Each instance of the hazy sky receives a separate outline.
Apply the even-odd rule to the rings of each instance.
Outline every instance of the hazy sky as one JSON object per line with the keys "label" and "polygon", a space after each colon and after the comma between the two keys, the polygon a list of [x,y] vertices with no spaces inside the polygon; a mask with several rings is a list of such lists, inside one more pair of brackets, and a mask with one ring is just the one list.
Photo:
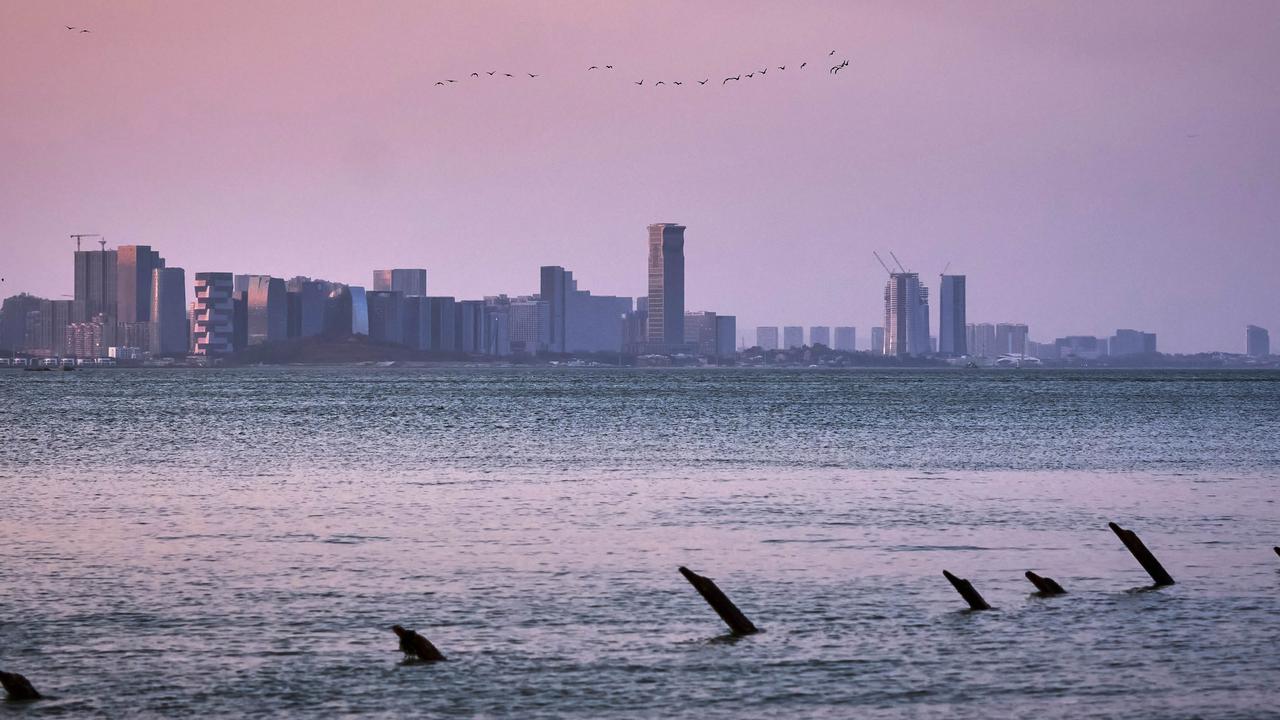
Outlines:
{"label": "hazy sky", "polygon": [[[1159,332],[1162,351],[1242,350],[1244,324],[1280,327],[1280,2],[1086,2],[509,2],[20,2],[0,2],[0,272],[4,296],[24,290],[55,297],[72,291],[71,232],[103,232],[110,244],[149,243],[189,273],[210,270],[313,276],[368,285],[373,267],[427,267],[430,293],[463,297],[536,291],[539,264],[564,264],[594,293],[644,294],[647,223],[667,220],[687,224],[687,308],[733,313],[751,340],[757,324],[856,324],[861,346],[880,317],[884,273],[870,252],[892,250],[934,287],[945,264],[969,277],[969,321],[1026,321],[1036,340],[1129,327]],[[767,66],[768,75],[721,86],[722,77]],[[543,75],[537,79],[469,78],[486,70]],[[836,78],[826,73],[831,50],[851,65]]]}

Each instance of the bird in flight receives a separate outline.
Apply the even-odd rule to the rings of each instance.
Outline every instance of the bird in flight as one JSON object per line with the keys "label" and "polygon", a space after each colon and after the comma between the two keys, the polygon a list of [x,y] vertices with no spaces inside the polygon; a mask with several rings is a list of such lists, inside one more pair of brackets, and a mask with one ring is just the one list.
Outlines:
{"label": "bird in flight", "polygon": [[751,78],[754,76],[754,73],[747,73],[744,77]]}
{"label": "bird in flight", "polygon": [[445,83],[442,81],[438,81],[434,84],[437,86],[443,86]]}
{"label": "bird in flight", "polygon": [[65,26],[68,31],[77,29],[76,26]]}
{"label": "bird in flight", "polygon": [[786,67],[784,66],[778,66],[778,69],[782,71],[785,71]]}
{"label": "bird in flight", "polygon": [[727,83],[729,80],[739,81],[741,78],[740,74],[739,76],[726,77],[722,82],[722,85]]}
{"label": "bird in flight", "polygon": [[643,78],[642,80],[641,80],[637,82],[633,82],[633,84],[635,84],[638,86],[642,86],[644,82]]}
{"label": "bird in flight", "polygon": [[80,33],[90,33],[91,31],[87,29],[82,29],[81,28]]}
{"label": "bird in flight", "polygon": [[539,75],[528,73],[529,77],[531,78],[535,78],[539,76]]}
{"label": "bird in flight", "polygon": [[471,77],[479,77],[479,75],[477,72],[473,72],[472,74],[471,72]]}
{"label": "bird in flight", "polygon": [[598,66],[593,66],[595,65],[588,67],[588,70],[592,70],[599,69]]}
{"label": "bird in flight", "polygon": [[834,50],[832,50],[829,54],[829,56],[834,56],[834,55],[836,51]]}
{"label": "bird in flight", "polygon": [[509,73],[504,73],[504,76],[509,78],[512,77],[513,77],[513,75]]}
{"label": "bird in flight", "polygon": [[492,76],[496,74],[496,71],[486,71],[487,75]]}
{"label": "bird in flight", "polygon": [[662,85],[666,83],[663,81],[658,81],[654,84],[657,85]]}
{"label": "bird in flight", "polygon": [[451,79],[447,79],[446,82],[451,83],[455,83],[458,81]]}
{"label": "bird in flight", "polygon": [[680,81],[673,81],[673,84],[676,85],[681,85],[684,84]]}
{"label": "bird in flight", "polygon": [[802,70],[807,64],[807,62],[802,62],[801,66],[800,67]]}
{"label": "bird in flight", "polygon": [[705,85],[709,80],[709,78],[698,82],[699,85]]}
{"label": "bird in flight", "polygon": [[767,74],[767,68],[757,71],[757,72],[763,75],[763,74]]}
{"label": "bird in flight", "polygon": [[608,69],[613,69],[614,66],[610,65],[606,65],[605,68]]}

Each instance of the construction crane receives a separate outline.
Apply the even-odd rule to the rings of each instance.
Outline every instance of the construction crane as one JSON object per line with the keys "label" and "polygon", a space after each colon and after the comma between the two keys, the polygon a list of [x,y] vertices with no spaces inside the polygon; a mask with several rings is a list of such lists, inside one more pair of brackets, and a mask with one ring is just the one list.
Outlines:
{"label": "construction crane", "polygon": [[873,251],[873,254],[877,260],[891,277],[894,273],[890,268],[883,260],[876,251]]}
{"label": "construction crane", "polygon": [[940,275],[945,275],[951,263],[949,260],[945,265]]}
{"label": "construction crane", "polygon": [[[69,236],[76,240],[77,251],[81,251],[81,241],[83,238],[96,237],[100,238],[103,236],[99,234],[73,234]],[[106,240],[99,240],[101,249],[105,249]]]}
{"label": "construction crane", "polygon": [[892,251],[888,252],[895,261],[895,262],[903,273],[907,273],[908,272]]}

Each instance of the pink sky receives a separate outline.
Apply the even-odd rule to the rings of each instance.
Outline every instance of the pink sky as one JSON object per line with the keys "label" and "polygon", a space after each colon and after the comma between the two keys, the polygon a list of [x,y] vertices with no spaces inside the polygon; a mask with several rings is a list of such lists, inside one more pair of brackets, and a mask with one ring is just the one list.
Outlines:
{"label": "pink sky", "polygon": [[[1280,329],[1280,3],[1191,3],[509,2],[4,2],[0,9],[0,293],[32,292],[54,297],[71,292],[71,232],[103,232],[111,244],[148,243],[189,272],[212,270],[312,276],[368,285],[373,267],[427,267],[430,293],[463,297],[535,291],[539,264],[564,264],[594,293],[644,294],[646,223],[671,220],[687,224],[687,307],[738,314],[740,332],[753,340],[755,324],[855,324],[861,346],[880,317],[883,274],[870,251],[890,249],[934,286],[944,264],[969,276],[969,320],[1027,322],[1035,340],[1130,327],[1158,332],[1163,351],[1242,350],[1245,323]],[[722,87],[724,75],[785,64],[789,69]],[[538,79],[468,78],[470,71],[540,72]],[[834,79],[825,70],[831,48],[851,66]],[[687,81],[685,86],[650,87],[658,79]],[[88,26],[91,34],[68,33],[62,25]],[[585,67],[614,64],[612,75]]]}

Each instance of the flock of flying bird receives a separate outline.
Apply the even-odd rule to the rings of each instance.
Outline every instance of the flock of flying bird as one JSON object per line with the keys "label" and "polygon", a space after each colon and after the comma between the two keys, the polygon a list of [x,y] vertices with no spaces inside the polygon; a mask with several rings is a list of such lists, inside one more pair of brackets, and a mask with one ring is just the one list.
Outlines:
{"label": "flock of flying bird", "polygon": [[78,31],[78,33],[91,33],[91,30],[85,28],[81,28],[74,26],[63,26],[67,29],[65,30],[74,32]]}
{"label": "flock of flying bird", "polygon": [[[750,79],[758,75],[763,76],[767,74],[770,68],[766,67],[749,72],[727,77],[722,80],[721,84],[725,85],[731,81],[740,81],[744,78]],[[830,67],[827,72],[836,76],[842,69],[849,67],[849,60],[845,59],[841,62]],[[680,86],[693,83],[675,80],[671,81],[660,80],[650,84],[651,87],[662,85]],[[483,75],[493,77],[500,75],[507,78],[515,78],[517,74],[495,71],[485,71]],[[594,71],[598,70],[609,71],[614,69],[614,65],[591,65],[586,71]],[[434,86],[445,86],[458,83],[458,79],[445,79],[434,82]],[[710,78],[693,81],[700,85],[705,85],[710,82]],[[635,85],[642,87],[645,83],[645,78],[631,82]],[[471,72],[470,78],[481,78],[483,73],[477,72]],[[523,73],[531,79],[541,77],[541,75],[532,73]],[[809,63],[805,61],[800,63],[797,69],[805,69]],[[786,65],[775,66],[779,72],[788,70]],[[828,57],[834,57],[837,51],[833,50],[828,53]]]}

